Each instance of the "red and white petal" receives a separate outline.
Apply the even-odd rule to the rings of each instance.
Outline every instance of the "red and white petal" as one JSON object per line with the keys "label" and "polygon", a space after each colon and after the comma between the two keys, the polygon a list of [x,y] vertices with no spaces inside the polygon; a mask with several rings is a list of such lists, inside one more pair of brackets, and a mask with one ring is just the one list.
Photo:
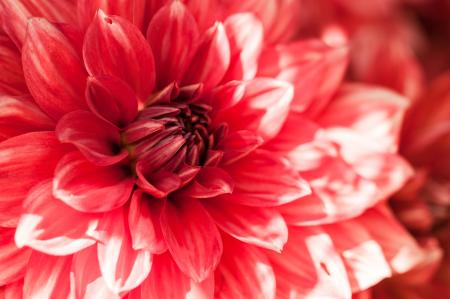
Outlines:
{"label": "red and white petal", "polygon": [[236,240],[227,239],[225,242],[225,252],[217,269],[215,275],[215,291],[219,299],[242,299],[251,298],[272,299],[276,299],[276,279],[275,274],[269,261],[262,251],[252,246],[242,243]]}
{"label": "red and white petal", "polygon": [[71,271],[74,277],[74,286],[76,298],[83,299],[97,298],[98,299],[120,299],[120,295],[116,294],[107,286],[105,281],[100,272],[99,263],[97,256],[97,246],[92,246],[75,254],[72,261]]}
{"label": "red and white petal", "polygon": [[117,294],[128,291],[135,288],[143,282],[150,272],[152,261],[152,255],[147,249],[134,250],[132,247],[132,242],[129,230],[126,221],[124,213],[121,208],[106,214],[99,225],[99,233],[100,241],[97,245],[98,257],[101,273],[108,287]]}
{"label": "red and white petal", "polygon": [[99,10],[93,20],[85,36],[83,48],[83,55],[86,67],[90,75],[94,76],[105,75],[110,75],[119,78],[128,83],[138,96],[141,101],[145,101],[152,91],[154,87],[155,79],[155,71],[154,60],[151,48],[138,28],[128,21],[120,17],[107,15],[101,10]]}
{"label": "red and white petal", "polygon": [[163,204],[160,200],[156,200],[139,190],[134,192],[131,200],[129,209],[128,220],[132,242],[132,246],[134,250],[146,249],[155,254],[160,254],[168,249],[162,234],[160,222],[159,220]]}
{"label": "red and white petal", "polygon": [[186,188],[181,191],[183,195],[190,197],[197,198],[210,198],[226,194],[230,194],[233,192],[234,184],[233,180],[228,173],[220,168],[214,167],[202,167],[192,183],[189,184]]}
{"label": "red and white petal", "polygon": [[0,286],[7,285],[12,283],[20,279],[24,276],[25,272],[31,252],[31,250],[27,248],[22,249],[18,248],[14,242],[14,229],[6,229],[0,228],[0,266],[2,270],[0,273]]}
{"label": "red and white petal", "polygon": [[54,122],[47,115],[43,113],[35,103],[28,99],[4,95],[0,95],[0,140],[2,140],[25,133],[36,131],[51,131],[54,127]]}
{"label": "red and white petal", "polygon": [[233,15],[226,19],[224,23],[230,46],[231,62],[228,70],[224,77],[223,82],[226,82],[234,80],[249,80],[254,78],[258,67],[258,61],[261,51],[263,43],[263,27],[260,21],[253,14],[247,13]]}
{"label": "red and white petal", "polygon": [[198,47],[197,51],[187,72],[184,78],[184,82],[188,84],[201,83],[203,84],[203,90],[208,91],[220,83],[223,77],[227,71],[230,64],[230,49],[228,39],[226,35],[224,27],[222,23],[216,23],[213,27],[206,32]]}
{"label": "red and white petal", "polygon": [[210,299],[214,298],[214,278],[213,274],[209,277],[200,283],[195,282],[181,271],[169,253],[166,253],[161,255],[155,256],[151,271],[146,280],[142,283],[140,287],[130,292],[128,299],[177,299],[181,298],[192,299]]}
{"label": "red and white petal", "polygon": [[263,52],[260,59],[258,76],[265,76],[289,82],[294,86],[295,93],[292,105],[293,109],[300,112],[305,111],[311,117],[318,115],[328,103],[331,97],[336,91],[342,81],[348,62],[348,49],[344,47],[331,47],[319,40],[307,40],[269,48]]}
{"label": "red and white petal", "polygon": [[297,172],[284,160],[278,157],[272,153],[264,150],[255,150],[254,152],[243,159],[238,163],[228,165],[225,169],[231,176],[235,183],[235,188],[233,194],[224,196],[221,198],[240,204],[259,207],[267,207],[281,205],[295,200],[310,194],[311,190],[307,182],[301,178]]}
{"label": "red and white petal", "polygon": [[13,283],[0,287],[0,298],[3,299],[12,299],[23,298],[23,279]]}
{"label": "red and white petal", "polygon": [[106,166],[116,164],[128,156],[128,151],[121,149],[120,133],[118,128],[111,124],[97,117],[92,113],[88,111],[75,111],[65,115],[59,121],[56,128],[56,133],[59,140],[63,143],[70,143],[77,147],[80,151],[90,162],[100,166]]}
{"label": "red and white petal", "polygon": [[51,299],[66,298],[73,298],[73,294],[71,288],[70,275],[70,271],[72,260],[72,256],[60,257],[47,255],[34,251],[30,258],[24,280],[23,297],[26,298],[47,298]]}
{"label": "red and white petal", "polygon": [[224,201],[220,199],[202,201],[203,205],[216,223],[222,230],[240,241],[280,252],[288,239],[288,228],[281,214],[274,209],[245,206]]}
{"label": "red and white petal", "polygon": [[243,158],[249,154],[261,145],[262,145],[264,141],[262,137],[258,136],[256,133],[249,131],[242,130],[240,131],[233,132],[220,141],[219,145],[219,149],[224,152],[223,161],[222,163],[226,164],[230,164],[235,162]]}
{"label": "red and white petal", "polygon": [[2,0],[0,3],[0,17],[2,21],[3,28],[15,43],[20,50],[26,38],[28,19],[32,17],[43,17],[53,22],[72,23],[75,21],[75,12],[74,1],[70,0],[63,0],[59,1],[45,0],[36,1],[28,0]]}
{"label": "red and white petal", "polygon": [[53,176],[54,170],[57,163],[62,156],[67,153],[67,146],[61,144],[57,139],[53,132],[34,132],[17,136],[0,143],[0,169],[2,170],[0,174],[0,184],[2,188],[0,195],[0,226],[15,227],[21,212],[22,206],[22,202],[26,197],[30,189],[36,184]]}
{"label": "red and white petal", "polygon": [[[232,130],[247,130],[255,132],[266,140],[270,139],[277,135],[288,115],[290,105],[293,95],[293,87],[288,83],[268,78],[257,78],[250,81],[245,84],[245,93],[241,100],[229,109],[219,112],[214,121],[218,123],[225,120]],[[238,119],[236,115],[240,116]]]}
{"label": "red and white petal", "polygon": [[92,112],[96,114],[97,116],[114,124],[119,127],[123,127],[130,123],[136,116],[138,111],[138,99],[133,90],[122,80],[116,77],[110,76],[99,76],[97,77],[89,77],[88,80],[86,92],[87,103]]}
{"label": "red and white petal", "polygon": [[22,60],[25,79],[28,87],[35,100],[42,110],[55,119],[58,119],[66,113],[77,110],[86,108],[84,93],[87,75],[80,58],[76,50],[70,42],[58,28],[44,19],[33,18],[29,20],[27,35],[22,51]]}
{"label": "red and white petal", "polygon": [[92,164],[88,161],[78,152],[72,152],[63,157],[56,167],[53,188],[53,192],[54,196],[73,208],[79,211],[86,212],[103,212],[110,211],[124,205],[130,197],[134,184],[134,180],[127,171],[119,166],[100,167]]}
{"label": "red and white petal", "polygon": [[351,298],[351,291],[344,265],[331,240],[325,232],[318,228],[308,228],[310,227],[294,228],[289,227],[289,240],[283,250],[283,254],[278,254],[274,252],[267,252],[277,278],[277,297],[284,298],[326,298],[347,299]]}
{"label": "red and white petal", "polygon": [[161,215],[161,226],[168,248],[176,263],[183,272],[197,282],[200,282],[207,278],[213,272],[220,260],[223,250],[221,237],[215,223],[197,200],[183,197],[175,200],[170,199],[166,200],[163,211]]}
{"label": "red and white petal", "polygon": [[198,44],[199,34],[196,22],[191,14],[182,1],[172,1],[159,10],[153,18],[149,26],[147,33],[147,38],[153,50],[155,58],[156,70],[158,74],[157,83],[158,87],[162,88],[175,81],[180,81],[183,77],[195,53]]}
{"label": "red and white petal", "polygon": [[[10,39],[5,33],[1,32],[0,35],[0,72],[2,75],[0,78],[0,93],[7,95],[19,95],[28,93],[23,73],[21,59],[21,55],[18,49]],[[0,5],[0,11],[1,9],[1,4]]]}
{"label": "red and white petal", "polygon": [[95,215],[78,212],[52,196],[52,180],[47,180],[33,188],[24,202],[23,207],[23,211],[18,224],[15,235],[15,242],[19,248],[27,246],[50,255],[67,255],[72,254],[94,244],[96,241],[88,236],[96,227],[98,223],[98,219]]}
{"label": "red and white petal", "polygon": [[87,29],[94,17],[96,13],[99,9],[103,10],[106,14],[119,16],[124,18],[133,23],[137,27],[142,30],[145,10],[146,0],[110,0],[106,1],[102,0],[77,0],[77,5],[78,21],[82,28]]}

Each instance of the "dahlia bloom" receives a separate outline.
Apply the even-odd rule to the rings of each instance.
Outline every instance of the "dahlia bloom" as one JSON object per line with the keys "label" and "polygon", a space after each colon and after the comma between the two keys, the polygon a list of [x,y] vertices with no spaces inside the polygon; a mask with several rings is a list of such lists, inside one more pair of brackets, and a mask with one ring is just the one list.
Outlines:
{"label": "dahlia bloom", "polygon": [[[99,1],[1,0],[0,77],[0,236],[0,297],[18,298],[350,298],[352,291],[365,289],[392,273],[405,271],[419,258],[417,244],[397,225],[382,201],[402,186],[411,173],[409,165],[397,154],[398,134],[407,100],[386,89],[342,82],[348,59],[347,47],[331,47],[318,40],[293,41],[292,17],[276,24],[260,0],[241,6],[235,2],[203,1]],[[270,1],[280,14],[289,10],[296,1]],[[393,230],[397,234],[385,236],[385,230]]]}
{"label": "dahlia bloom", "polygon": [[446,73],[434,81],[427,92],[414,106],[408,114],[402,134],[401,151],[412,163],[416,169],[416,174],[400,192],[393,197],[391,205],[396,215],[401,222],[422,245],[426,251],[424,259],[417,267],[405,274],[385,281],[371,291],[372,298],[398,298],[402,299],[415,298],[419,299],[432,298],[447,298],[450,291],[450,174],[450,73]]}

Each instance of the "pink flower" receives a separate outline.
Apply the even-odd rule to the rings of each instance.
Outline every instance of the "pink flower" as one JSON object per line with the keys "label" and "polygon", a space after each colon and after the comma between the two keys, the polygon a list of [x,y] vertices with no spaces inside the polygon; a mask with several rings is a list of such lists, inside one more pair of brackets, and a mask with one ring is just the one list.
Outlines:
{"label": "pink flower", "polygon": [[[402,97],[385,89],[355,84],[341,84],[348,58],[346,47],[329,47],[317,39],[279,44],[280,38],[295,36],[288,23],[269,21],[271,10],[263,10],[263,2],[255,1],[249,8],[229,1],[228,5],[213,1],[109,1],[78,1],[76,8],[71,1],[50,1],[2,0],[1,67],[0,152],[0,268],[0,292],[15,298],[287,298],[350,298],[352,290],[363,290],[395,271],[401,271],[413,263],[415,245],[394,222],[380,202],[399,189],[410,174],[410,167],[396,154],[399,128],[406,103]],[[280,14],[293,7],[294,1],[271,1]],[[396,229],[396,236],[384,236],[385,229]]]}

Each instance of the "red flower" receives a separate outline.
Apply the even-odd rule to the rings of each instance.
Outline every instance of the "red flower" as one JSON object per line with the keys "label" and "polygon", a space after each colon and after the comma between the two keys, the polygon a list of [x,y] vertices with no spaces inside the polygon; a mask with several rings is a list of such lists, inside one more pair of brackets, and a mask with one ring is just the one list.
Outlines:
{"label": "red flower", "polygon": [[[410,168],[396,153],[398,128],[406,105],[403,98],[386,90],[351,83],[340,87],[347,60],[347,48],[332,48],[315,39],[279,45],[280,32],[291,33],[288,23],[270,23],[260,1],[248,8],[232,4],[219,7],[217,2],[171,1],[164,5],[155,1],[79,1],[77,10],[69,1],[1,1],[3,28],[1,47],[6,59],[0,65],[6,76],[1,78],[0,143],[0,222],[1,229],[0,258],[2,291],[27,298],[213,298],[253,298],[316,297],[349,298],[352,289],[364,289],[396,269],[410,265],[411,259],[398,261],[398,254],[416,245],[400,236],[398,243],[380,233],[380,227],[396,228],[389,213],[376,205],[399,188],[410,173]],[[384,264],[372,275],[363,275],[361,262],[373,249]],[[280,13],[295,2],[273,1]],[[215,7],[219,16],[211,18],[207,7]],[[264,32],[274,32],[264,43]],[[241,12],[251,9],[255,14]]]}

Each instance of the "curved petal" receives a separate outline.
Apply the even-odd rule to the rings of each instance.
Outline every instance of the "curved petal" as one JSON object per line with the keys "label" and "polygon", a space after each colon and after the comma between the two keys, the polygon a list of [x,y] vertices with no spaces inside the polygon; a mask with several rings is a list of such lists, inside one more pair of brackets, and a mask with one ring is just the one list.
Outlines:
{"label": "curved petal", "polygon": [[109,16],[99,9],[85,36],[83,48],[83,55],[86,67],[90,75],[96,76],[103,75],[110,75],[121,79],[129,84],[139,97],[141,101],[145,101],[150,94],[154,87],[155,77],[155,70],[152,50],[142,34],[135,26],[123,18],[115,16]]}
{"label": "curved petal", "polygon": [[33,102],[28,99],[4,95],[0,95],[0,140],[6,139],[18,135],[34,131],[48,131],[54,129],[54,122],[36,106]]}
{"label": "curved petal", "polygon": [[210,198],[225,194],[229,194],[233,192],[234,184],[233,180],[227,172],[219,168],[215,167],[202,167],[192,183],[189,184],[186,188],[182,190],[182,194],[186,194],[186,196],[196,198]]}
{"label": "curved petal", "polygon": [[134,179],[123,169],[118,166],[102,167],[95,166],[86,160],[77,152],[72,152],[63,157],[56,167],[53,188],[53,192],[54,196],[73,208],[79,211],[86,212],[104,212],[113,210],[125,204],[130,197],[134,184]]}
{"label": "curved petal", "polygon": [[238,163],[228,165],[225,169],[231,176],[235,183],[235,188],[233,194],[224,196],[221,198],[240,204],[252,206],[267,207],[281,205],[295,200],[310,194],[311,190],[307,182],[301,178],[297,172],[285,161],[270,152],[262,150],[255,150],[254,152],[243,159]]}
{"label": "curved petal", "polygon": [[120,133],[118,128],[111,124],[97,117],[92,113],[88,111],[74,111],[66,115],[59,120],[56,129],[56,133],[60,141],[64,143],[70,143],[77,147],[80,151],[90,162],[100,166],[106,166],[115,164],[128,157],[128,151],[125,149],[121,149]]}
{"label": "curved petal", "polygon": [[226,248],[225,253],[216,271],[216,290],[217,298],[224,299],[244,299],[249,298],[276,299],[276,278],[273,270],[266,256],[256,248],[238,241],[227,239],[225,243]]}
{"label": "curved petal", "polygon": [[149,251],[144,249],[135,251],[132,247],[132,242],[131,238],[122,209],[119,209],[115,211],[107,214],[106,213],[99,226],[99,231],[101,236],[101,240],[97,246],[99,264],[102,275],[108,287],[116,293],[124,292],[133,289],[142,283],[146,278],[150,272],[152,261],[152,256]]}
{"label": "curved petal", "polygon": [[[24,77],[22,67],[21,56],[19,51],[17,48],[7,35],[2,32],[0,34],[0,72],[2,75],[0,78],[0,91],[2,94],[13,95],[19,95],[23,94],[28,93],[27,88]],[[0,20],[1,18],[1,10],[0,12]],[[0,5],[0,11],[1,9],[1,3]]]}
{"label": "curved petal", "polygon": [[187,72],[183,79],[186,84],[203,83],[203,90],[208,91],[219,83],[220,83],[230,64],[230,51],[228,39],[225,32],[224,26],[220,23],[216,23],[213,27],[206,32],[198,47],[197,51]]}
{"label": "curved petal", "polygon": [[259,136],[253,132],[249,131],[242,130],[240,131],[233,132],[220,141],[219,145],[219,149],[224,152],[222,163],[225,164],[231,164],[245,157],[261,145],[262,145],[264,141],[262,137]]}
{"label": "curved petal", "polygon": [[219,199],[207,200],[202,201],[203,205],[219,227],[225,232],[237,239],[245,243],[251,244],[280,252],[288,239],[288,228],[281,214],[274,209],[245,206],[224,201]]}
{"label": "curved petal", "polygon": [[67,255],[72,254],[96,243],[92,238],[88,237],[89,233],[96,228],[98,221],[96,216],[78,212],[52,196],[52,180],[48,180],[32,188],[23,205],[24,210],[18,224],[15,236],[15,241],[18,247],[28,246],[41,252],[52,255]]}
{"label": "curved petal", "polygon": [[86,92],[87,103],[92,112],[98,116],[114,124],[119,127],[123,127],[130,123],[136,117],[138,110],[138,99],[131,88],[121,79],[111,76],[99,76],[97,77],[89,77],[88,80]]}
{"label": "curved petal", "polygon": [[53,132],[34,132],[17,136],[0,143],[0,184],[2,187],[2,192],[0,192],[0,226],[15,227],[21,212],[22,201],[26,198],[29,190],[36,184],[53,176],[54,170],[57,163],[63,155],[67,153],[67,146],[61,144],[57,139]]}
{"label": "curved petal", "polygon": [[63,115],[71,111],[83,109],[86,107],[84,96],[87,75],[77,52],[68,40],[59,29],[44,19],[33,18],[29,20],[27,35],[22,51],[22,60],[25,78],[28,87],[35,100],[42,110],[55,119],[59,119]]}
{"label": "curved petal", "polygon": [[234,80],[249,80],[254,78],[257,71],[259,57],[263,43],[263,27],[259,20],[252,14],[248,13],[244,13],[240,14],[236,14],[226,19],[224,23],[230,46],[231,61],[227,72],[224,77],[223,82],[226,82]]}
{"label": "curved petal", "polygon": [[166,244],[162,234],[160,222],[159,221],[161,212],[163,205],[161,201],[148,196],[140,190],[134,191],[134,193],[130,203],[128,218],[133,249],[137,250],[142,249],[146,249],[155,254],[160,254],[167,250]]}
{"label": "curved petal", "polygon": [[[28,262],[31,252],[31,250],[27,248],[22,249],[18,248],[14,242],[14,229],[4,229],[0,228],[0,266],[2,270],[0,273],[0,286],[10,284],[20,279],[24,276]],[[1,297],[1,293],[0,291],[0,299]]]}
{"label": "curved petal", "polygon": [[161,216],[161,226],[168,248],[176,263],[183,272],[197,282],[200,282],[207,278],[215,269],[219,261],[222,254],[222,241],[218,230],[212,219],[196,199],[181,198],[178,200],[166,200]]}
{"label": "curved petal", "polygon": [[47,255],[34,251],[31,255],[24,281],[24,285],[23,294],[24,298],[71,298],[70,281],[70,268],[72,261],[72,256],[63,257],[59,257]]}
{"label": "curved petal", "polygon": [[23,298],[23,279],[13,283],[0,287],[0,298],[5,299],[12,299]]}
{"label": "curved petal", "polygon": [[198,29],[195,20],[189,11],[181,1],[172,1],[157,12],[149,25],[147,33],[147,38],[153,50],[155,56],[156,70],[158,74],[157,83],[158,87],[162,88],[175,81],[181,80],[191,62],[198,43]]}
{"label": "curved petal", "polygon": [[97,256],[97,246],[92,246],[77,253],[73,257],[71,272],[73,273],[74,279],[75,298],[82,299],[89,299],[93,298],[102,299],[120,299],[120,295],[116,294],[107,286],[105,281],[100,272],[99,263]]}

